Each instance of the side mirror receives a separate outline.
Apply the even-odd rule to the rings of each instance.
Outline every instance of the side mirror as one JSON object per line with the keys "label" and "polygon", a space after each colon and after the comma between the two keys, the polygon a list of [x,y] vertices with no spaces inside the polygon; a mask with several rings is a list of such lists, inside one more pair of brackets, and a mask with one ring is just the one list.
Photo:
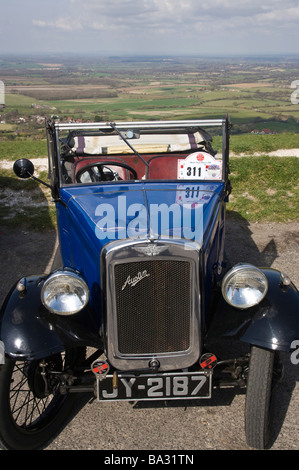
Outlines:
{"label": "side mirror", "polygon": [[48,187],[53,191],[53,190],[52,186],[45,182],[34,176],[33,177],[34,170],[34,166],[32,162],[30,160],[26,159],[20,159],[16,161],[15,162],[13,166],[13,170],[16,175],[17,176],[24,179],[31,178],[32,178],[36,181]]}
{"label": "side mirror", "polygon": [[32,162],[30,160],[26,159],[20,159],[14,162],[13,169],[14,173],[19,177],[25,179],[32,177],[34,172],[34,166]]}

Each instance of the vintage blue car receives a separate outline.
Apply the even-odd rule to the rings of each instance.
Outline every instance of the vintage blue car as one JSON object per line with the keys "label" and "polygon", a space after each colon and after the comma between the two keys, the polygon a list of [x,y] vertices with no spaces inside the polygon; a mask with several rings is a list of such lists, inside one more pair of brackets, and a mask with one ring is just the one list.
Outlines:
{"label": "vintage blue car", "polygon": [[[299,339],[299,293],[286,275],[278,271],[245,263],[230,266],[225,254],[225,210],[231,189],[229,177],[229,140],[231,124],[228,117],[223,119],[103,123],[61,123],[51,119],[46,122],[49,158],[49,184],[56,205],[60,246],[59,261],[50,275],[24,277],[18,280],[8,295],[1,310],[0,340],[4,346],[5,361],[0,367],[0,442],[4,449],[41,449],[61,428],[69,414],[77,392],[92,392],[100,403],[106,400],[191,400],[211,398],[215,387],[246,387],[245,427],[248,446],[266,448],[271,428],[272,393],[281,373],[278,352],[290,351],[292,342]],[[22,178],[35,177],[32,163],[24,158],[14,163],[15,173]],[[222,147],[216,151],[213,147],[213,135],[222,136]]]}

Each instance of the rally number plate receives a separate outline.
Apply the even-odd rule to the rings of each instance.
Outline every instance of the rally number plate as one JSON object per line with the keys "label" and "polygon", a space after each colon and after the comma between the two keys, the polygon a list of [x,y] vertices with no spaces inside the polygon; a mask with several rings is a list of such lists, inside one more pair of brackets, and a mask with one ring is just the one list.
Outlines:
{"label": "rally number plate", "polygon": [[211,372],[204,372],[189,372],[183,373],[147,374],[139,375],[119,374],[117,378],[117,384],[113,384],[113,376],[108,374],[104,380],[97,380],[97,396],[99,401],[136,400],[153,400],[188,399],[202,399],[211,397],[211,390],[212,376]]}

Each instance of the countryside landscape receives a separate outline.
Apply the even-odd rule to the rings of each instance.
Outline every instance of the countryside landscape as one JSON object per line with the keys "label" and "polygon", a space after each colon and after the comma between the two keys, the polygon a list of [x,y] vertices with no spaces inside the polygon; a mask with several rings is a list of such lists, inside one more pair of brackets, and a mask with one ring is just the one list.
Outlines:
{"label": "countryside landscape", "polygon": [[[98,462],[108,465],[176,464],[201,463],[202,450],[251,450],[250,443],[262,443],[271,423],[267,450],[299,450],[299,325],[297,300],[299,285],[299,1],[175,0],[53,0],[46,2],[16,0],[2,3],[0,19],[0,333],[0,447],[35,448],[41,438],[45,450],[97,450]],[[227,197],[222,205],[222,184],[210,185],[210,181],[190,186],[179,181],[168,183],[148,181],[82,184],[63,188],[60,201],[49,187],[47,118],[63,123],[115,123],[122,122],[221,119],[228,115],[231,121]],[[148,249],[143,251],[143,238],[107,244],[98,238],[100,227],[119,238],[141,215],[151,215],[151,203],[172,203],[175,189],[178,202],[192,201],[189,220],[182,220],[182,235],[188,221],[203,229],[206,237],[201,245],[177,240],[175,207],[169,207],[169,222],[173,227],[174,240],[147,240]],[[86,364],[103,380],[110,366],[124,361],[129,376],[110,367],[113,397],[121,382],[130,401],[98,402],[87,383],[79,383],[77,364],[83,357],[84,336],[92,346],[98,346],[99,332],[105,354],[95,361],[94,348],[88,348]],[[240,262],[247,269],[252,265],[264,269],[269,282],[265,284],[262,276],[238,276],[236,284],[231,283],[231,294],[261,303],[250,308],[235,308],[216,296],[225,287],[220,280],[231,267],[239,274]],[[91,300],[81,313],[69,316],[46,312],[40,297],[45,278],[56,270],[51,298],[70,308],[69,300]],[[210,399],[198,400],[194,396],[204,383],[185,362],[196,355],[208,365],[207,375],[213,376]],[[148,369],[130,375],[138,357],[127,354],[133,344],[152,356]],[[36,178],[19,179],[13,171],[14,162],[22,157],[31,160]],[[207,127],[218,162],[223,153],[221,128]],[[212,371],[216,356],[219,368],[228,371],[221,390]],[[157,361],[160,356],[182,370],[161,371]],[[146,393],[147,382],[150,400],[139,400],[134,392]],[[159,207],[162,230],[168,204]],[[83,385],[79,393],[65,394],[70,386]],[[194,209],[198,201],[204,202],[199,212],[205,216],[199,220]],[[69,285],[61,275],[61,268],[75,280]],[[249,366],[242,356],[254,345]],[[112,221],[103,212],[113,206]],[[81,276],[90,289],[81,291]],[[71,169],[78,174],[81,168],[75,164]],[[238,378],[234,388],[229,378]],[[237,358],[230,365],[225,358]],[[58,433],[55,428],[66,419]],[[189,330],[189,350],[185,346]],[[157,341],[164,336],[164,347]],[[125,273],[123,282],[117,273]],[[13,352],[9,360],[3,354]]]}
{"label": "countryside landscape", "polygon": [[[25,275],[50,272],[57,244],[55,207],[49,189],[36,181],[17,179],[12,169],[15,160],[22,157],[32,159],[36,176],[47,182],[47,146],[44,120],[51,116],[63,122],[74,121],[167,120],[201,118],[222,118],[228,113],[233,124],[230,142],[230,178],[233,189],[227,207],[226,248],[230,262],[249,262],[258,266],[270,266],[286,272],[298,287],[298,275],[299,153],[299,57],[232,57],[228,58],[176,57],[88,57],[49,55],[32,57],[0,56],[0,79],[5,85],[4,101],[0,105],[0,256],[2,260],[0,304],[17,278]],[[165,403],[157,406],[135,405],[132,413],[132,403],[102,407],[83,401],[77,413],[62,432],[48,446],[48,450],[73,449],[83,450],[140,449],[217,449],[234,450],[247,449],[243,430],[245,394],[233,394],[228,390],[222,399],[217,393],[211,404],[186,407]],[[285,378],[279,386],[279,404],[274,420],[273,449],[298,449],[298,366],[293,366],[288,358],[284,358]],[[220,151],[221,135],[214,134],[213,147]]]}
{"label": "countryside landscape", "polygon": [[[0,57],[0,78],[5,84],[6,108],[2,119],[13,126],[24,119],[26,124],[40,123],[43,116],[55,113],[61,120],[77,119],[96,120],[184,119],[220,117],[228,112],[234,125],[234,133],[253,131],[267,128],[275,132],[298,132],[299,106],[291,102],[291,85],[299,76],[299,63],[296,57],[222,58],[112,57],[106,58],[66,56],[48,56],[32,58]],[[8,133],[16,128],[3,128]],[[26,134],[26,126],[22,129]]]}
{"label": "countryside landscape", "polygon": [[[270,154],[277,149],[299,149],[299,57],[288,56],[284,57],[165,57],[115,56],[109,57],[70,55],[21,56],[0,56],[0,78],[5,88],[4,100],[0,105],[0,154],[1,174],[0,214],[1,225],[30,224],[32,228],[43,229],[53,228],[55,221],[54,209],[48,203],[49,194],[34,181],[17,181],[11,170],[13,161],[18,158],[46,158],[47,152],[44,119],[53,116],[63,122],[147,120],[166,120],[208,118],[222,118],[228,113],[233,124],[230,144],[231,156],[231,178],[234,189],[228,208],[251,221],[267,221],[290,222],[298,219],[299,190],[298,186],[299,160],[289,150],[287,158],[282,159],[274,156],[260,157],[256,153]],[[33,199],[32,204],[23,209],[21,202],[12,210],[13,201],[19,200],[16,194],[7,191],[28,191]],[[214,148],[220,143],[220,136],[214,135]],[[46,178],[46,168],[41,166],[39,175]],[[39,202],[41,210],[37,211],[35,207]],[[236,158],[245,153],[246,159]]]}

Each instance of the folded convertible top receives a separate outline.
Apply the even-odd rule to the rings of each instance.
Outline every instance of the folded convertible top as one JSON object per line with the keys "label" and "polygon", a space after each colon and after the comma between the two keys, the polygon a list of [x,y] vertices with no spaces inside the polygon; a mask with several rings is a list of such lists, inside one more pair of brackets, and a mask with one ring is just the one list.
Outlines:
{"label": "folded convertible top", "polygon": [[[176,152],[188,150],[204,149],[206,142],[204,136],[198,131],[194,133],[177,134],[173,133],[169,134],[141,134],[138,139],[134,139],[134,149],[138,152],[142,153],[161,152]],[[117,135],[78,135],[71,139],[68,144],[73,153],[80,155],[123,154],[128,154],[133,153],[132,149]]]}

